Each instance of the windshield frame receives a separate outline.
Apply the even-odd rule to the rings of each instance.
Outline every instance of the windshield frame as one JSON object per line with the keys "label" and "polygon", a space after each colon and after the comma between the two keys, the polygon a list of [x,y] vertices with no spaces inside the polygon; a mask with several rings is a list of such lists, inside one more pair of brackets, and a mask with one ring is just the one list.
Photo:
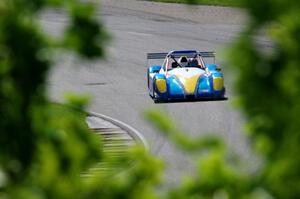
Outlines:
{"label": "windshield frame", "polygon": [[[166,57],[164,60],[162,67],[163,70],[166,75],[168,73],[166,72],[173,70],[171,64],[176,61],[179,65],[179,67],[183,67],[178,63],[178,61],[181,56],[185,56],[189,59],[195,59],[197,60],[199,64],[197,68],[205,70],[206,69],[206,65],[202,56],[201,56],[199,52],[195,51],[187,52],[183,52],[179,51],[181,52],[170,52]],[[183,68],[191,68],[191,66],[187,66]],[[195,68],[194,66],[193,68]]]}

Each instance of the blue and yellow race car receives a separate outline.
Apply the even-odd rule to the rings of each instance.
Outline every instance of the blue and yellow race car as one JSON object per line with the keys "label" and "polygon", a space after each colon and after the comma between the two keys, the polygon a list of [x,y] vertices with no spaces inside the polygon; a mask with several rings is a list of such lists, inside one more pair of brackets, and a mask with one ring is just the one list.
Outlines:
{"label": "blue and yellow race car", "polygon": [[[149,94],[151,96],[155,103],[159,102],[182,101],[205,100],[221,100],[225,99],[225,91],[223,74],[220,68],[217,67],[215,63],[215,52],[201,52],[194,50],[182,50],[180,51],[172,51],[168,53],[147,53],[147,60],[164,60],[162,65],[148,65],[147,73]],[[213,58],[213,64],[209,64],[205,63],[203,58]]]}

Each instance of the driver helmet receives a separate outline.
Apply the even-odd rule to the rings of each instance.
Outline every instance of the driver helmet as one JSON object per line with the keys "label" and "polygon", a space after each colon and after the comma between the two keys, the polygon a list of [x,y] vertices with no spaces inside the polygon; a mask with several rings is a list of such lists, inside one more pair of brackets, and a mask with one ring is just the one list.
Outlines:
{"label": "driver helmet", "polygon": [[179,63],[182,67],[186,67],[188,64],[188,60],[186,56],[181,56],[178,61]]}

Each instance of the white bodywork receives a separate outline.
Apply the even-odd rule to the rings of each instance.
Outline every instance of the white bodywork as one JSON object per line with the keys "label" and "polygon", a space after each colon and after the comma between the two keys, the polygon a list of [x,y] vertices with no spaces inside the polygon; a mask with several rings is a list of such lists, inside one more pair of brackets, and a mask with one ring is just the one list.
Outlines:
{"label": "white bodywork", "polygon": [[191,78],[195,76],[199,76],[205,73],[205,70],[198,68],[192,67],[189,67],[185,68],[176,68],[169,71],[168,70],[167,77],[170,76],[174,75],[175,76],[181,76],[185,78]]}

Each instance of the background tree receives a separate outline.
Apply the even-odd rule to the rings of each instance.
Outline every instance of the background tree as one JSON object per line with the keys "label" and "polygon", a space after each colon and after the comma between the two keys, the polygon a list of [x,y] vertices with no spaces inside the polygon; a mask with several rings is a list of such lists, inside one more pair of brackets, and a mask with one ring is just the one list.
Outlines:
{"label": "background tree", "polygon": [[[84,122],[84,115],[77,112],[51,105],[46,97],[46,88],[45,81],[52,63],[52,51],[59,49],[65,49],[77,52],[81,56],[87,58],[101,57],[103,53],[103,43],[108,38],[101,25],[94,17],[94,9],[92,5],[74,0],[57,1],[53,0],[12,0],[0,2],[0,116],[0,198],[78,198],[88,190],[78,174],[101,157],[100,144],[88,131]],[[70,17],[70,23],[62,37],[55,39],[43,32],[37,20],[40,13],[50,7],[65,10]],[[83,110],[86,102],[84,98],[74,98],[70,99],[69,104]]]}
{"label": "background tree", "polygon": [[[297,1],[286,1],[282,0],[274,1],[256,1],[244,0],[243,3],[251,17],[249,24],[239,40],[235,45],[230,58],[237,72],[236,90],[240,93],[240,105],[248,120],[248,128],[249,134],[253,147],[263,159],[264,163],[258,176],[259,183],[275,198],[297,198],[300,194],[300,158],[297,154],[300,148],[300,123],[298,122],[300,115],[299,96],[300,98],[300,87],[296,86],[300,80],[300,59],[299,55],[300,51],[300,25],[299,21],[300,13],[300,3]],[[255,36],[262,30],[266,31],[274,43],[274,47],[266,52],[259,47],[255,41]]]}

